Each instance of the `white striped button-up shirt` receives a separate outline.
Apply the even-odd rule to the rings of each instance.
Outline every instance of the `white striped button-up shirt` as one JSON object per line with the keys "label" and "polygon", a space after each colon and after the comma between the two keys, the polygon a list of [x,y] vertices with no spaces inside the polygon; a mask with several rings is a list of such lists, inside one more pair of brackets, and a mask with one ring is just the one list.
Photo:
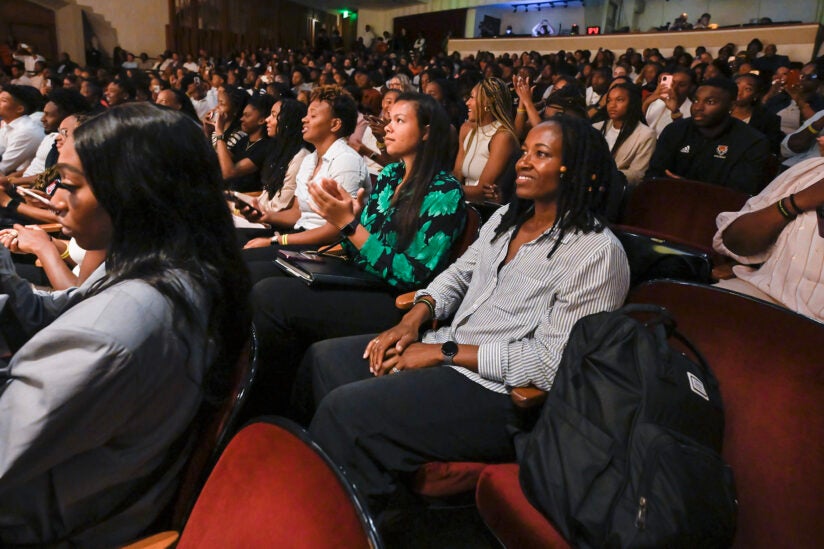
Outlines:
{"label": "white striped button-up shirt", "polygon": [[418,294],[434,297],[437,319],[446,319],[454,313],[452,324],[424,334],[423,343],[442,343],[451,339],[460,344],[478,345],[478,373],[456,366],[458,371],[490,390],[505,394],[512,388],[533,384],[542,390],[550,390],[572,327],[583,316],[620,307],[628,293],[630,275],[626,256],[620,243],[610,231],[567,234],[550,260],[547,256],[556,240],[557,231],[547,231],[533,241],[523,244],[511,261],[502,266],[515,228],[509,230],[494,242],[490,242],[505,208],[501,208],[483,227],[479,237],[463,256]]}

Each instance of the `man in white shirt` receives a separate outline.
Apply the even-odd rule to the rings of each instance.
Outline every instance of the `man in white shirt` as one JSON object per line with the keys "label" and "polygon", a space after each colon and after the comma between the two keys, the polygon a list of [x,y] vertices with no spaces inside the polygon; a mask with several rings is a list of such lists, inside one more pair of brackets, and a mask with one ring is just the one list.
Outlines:
{"label": "man in white shirt", "polygon": [[29,115],[35,111],[40,95],[38,91],[31,87],[10,85],[0,92],[0,119],[3,123],[0,127],[0,174],[6,175],[15,171],[25,169],[34,157],[38,147],[45,135],[42,124],[32,119]]}
{"label": "man in white shirt", "polygon": [[676,70],[672,74],[662,73],[661,77],[667,75],[672,76],[671,85],[667,87],[663,86],[660,82],[655,92],[644,101],[645,116],[648,126],[654,130],[659,137],[664,128],[677,119],[690,117],[692,102],[689,97],[692,85],[692,77],[688,70]]}
{"label": "man in white shirt", "polygon": [[[22,180],[15,179],[14,183],[33,183],[36,176],[40,174],[57,162],[57,151],[54,145],[60,125],[67,116],[89,111],[88,103],[78,90],[67,88],[57,88],[49,94],[48,101],[43,109],[43,115],[41,120],[46,136],[41,142],[32,161],[23,173]],[[0,175],[0,184],[4,179]]]}
{"label": "man in white shirt", "polygon": [[33,86],[33,82],[26,74],[24,64],[20,61],[15,61],[11,66],[11,74],[12,78],[10,82],[14,85],[23,86]]}
{"label": "man in white shirt", "polygon": [[191,72],[198,72],[199,66],[197,62],[195,62],[193,57],[190,53],[186,55],[186,60],[183,64],[184,68]]}
{"label": "man in white shirt", "polygon": [[121,69],[138,69],[138,63],[135,58],[134,54],[130,52],[126,52],[126,59],[121,65]]}
{"label": "man in white shirt", "polygon": [[203,121],[206,114],[217,106],[217,95],[209,96],[204,91],[204,83],[196,72],[191,72],[184,75],[180,82],[180,89],[185,92],[191,101],[194,108],[199,119]]}

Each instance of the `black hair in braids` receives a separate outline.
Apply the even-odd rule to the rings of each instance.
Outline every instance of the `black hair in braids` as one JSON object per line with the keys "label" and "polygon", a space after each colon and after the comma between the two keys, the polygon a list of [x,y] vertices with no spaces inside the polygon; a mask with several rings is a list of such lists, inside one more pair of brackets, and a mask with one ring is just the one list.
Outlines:
{"label": "black hair in braids", "polygon": [[[546,124],[558,125],[562,133],[562,165],[567,169],[561,174],[557,205],[557,216],[552,228],[558,231],[556,242],[547,256],[553,255],[567,232],[601,232],[606,225],[601,218],[601,212],[605,210],[608,191],[618,173],[608,147],[602,136],[585,120],[561,114],[553,117],[531,130]],[[512,227],[520,225],[534,214],[534,201],[515,197],[510,201],[508,210],[504,213],[492,239],[494,241]]]}

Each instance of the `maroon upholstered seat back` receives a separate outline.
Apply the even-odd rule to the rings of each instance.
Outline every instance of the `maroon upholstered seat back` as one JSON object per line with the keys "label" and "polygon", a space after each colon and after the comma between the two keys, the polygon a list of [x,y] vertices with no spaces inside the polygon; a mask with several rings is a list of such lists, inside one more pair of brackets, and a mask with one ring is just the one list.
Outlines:
{"label": "maroon upholstered seat back", "polygon": [[179,529],[183,527],[199,491],[236,425],[239,412],[247,396],[257,370],[257,340],[254,328],[251,328],[250,337],[238,357],[231,372],[226,394],[221,402],[214,405],[204,402],[195,420],[193,427],[197,432],[192,453],[181,476],[181,483],[171,511],[171,524],[173,528]]}
{"label": "maroon upholstered seat back", "polygon": [[630,297],[630,302],[658,303],[672,311],[680,330],[703,352],[719,382],[725,407],[726,424],[723,455],[735,472],[740,508],[735,546],[740,547],[824,547],[824,529],[820,526],[824,513],[824,351],[824,325],[785,309],[716,288],[682,283],[656,281],[639,286]]}
{"label": "maroon upholstered seat back", "polygon": [[467,211],[466,224],[462,234],[454,243],[450,252],[450,264],[457,260],[478,237],[481,224],[481,216],[477,208],[471,205],[467,205]]}
{"label": "maroon upholstered seat back", "polygon": [[242,429],[229,443],[201,492],[177,547],[204,549],[234,547],[323,548],[357,548],[380,547],[380,540],[360,501],[338,470],[300,427],[288,421],[275,418],[253,423]]}
{"label": "maroon upholstered seat back", "polygon": [[620,224],[652,231],[662,238],[690,245],[708,252],[711,248],[712,238],[716,231],[715,217],[722,211],[739,211],[749,197],[745,193],[717,185],[682,179],[654,178],[643,182],[631,192]]}

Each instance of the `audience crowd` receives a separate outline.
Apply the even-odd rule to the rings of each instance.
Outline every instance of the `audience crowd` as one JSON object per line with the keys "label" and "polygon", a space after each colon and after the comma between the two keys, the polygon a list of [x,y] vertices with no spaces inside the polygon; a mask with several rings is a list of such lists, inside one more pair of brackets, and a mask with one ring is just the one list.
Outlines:
{"label": "audience crowd", "polygon": [[[13,441],[20,446],[0,453],[0,525],[0,543],[82,542],[95,532],[94,520],[112,523],[105,540],[118,544],[152,521],[160,508],[119,508],[144,497],[169,498],[169,478],[147,469],[140,471],[163,484],[157,493],[129,495],[121,471],[80,492],[134,519],[128,528],[88,506],[69,522],[49,493],[63,494],[58,475],[91,473],[108,443],[105,432],[86,446],[73,446],[59,430],[85,429],[94,422],[82,411],[55,403],[18,410],[37,390],[55,391],[35,369],[52,332],[54,345],[84,344],[59,331],[86,327],[79,304],[66,314],[66,289],[81,286],[87,309],[102,302],[116,281],[140,278],[176,304],[208,313],[202,318],[151,304],[166,319],[153,328],[195,326],[191,347],[213,342],[205,324],[248,318],[242,305],[233,316],[221,306],[216,272],[199,269],[185,254],[216,268],[230,261],[252,273],[252,312],[261,345],[260,371],[249,413],[286,413],[312,424],[310,430],[367,494],[372,512],[381,511],[401,478],[427,460],[511,459],[509,389],[527,384],[549,390],[572,324],[586,314],[620,307],[629,289],[629,267],[622,247],[609,228],[611,202],[651,177],[682,178],[728,187],[753,196],[742,211],[719,215],[715,249],[736,262],[736,280],[725,285],[824,321],[824,228],[824,95],[824,59],[793,61],[755,38],[743,48],[727,43],[714,57],[702,46],[690,52],[679,46],[667,57],[656,49],[540,52],[423,56],[424,45],[400,50],[372,35],[348,53],[333,39],[303,50],[268,48],[216,57],[207,52],[165,52],[156,59],[120,50],[109,67],[94,47],[81,67],[66,54],[48,61],[27,46],[15,44],[0,71],[0,243],[14,255],[0,254],[0,293],[20,293],[23,279],[40,287],[37,300],[56,300],[55,321],[0,369],[0,442]],[[351,265],[374,276],[381,285],[366,289],[308,287],[274,267],[275,252],[340,244]],[[96,210],[106,237],[93,238],[76,228],[51,237],[36,224],[66,222],[81,191],[70,180],[84,171],[104,211]],[[146,189],[185,178],[190,211],[202,201],[213,209],[199,214],[130,193],[121,163],[135,170]],[[169,423],[156,416],[148,425],[165,432],[152,466],[167,467],[163,453],[175,446],[201,397],[187,390],[186,408]],[[177,383],[208,379],[207,358],[236,353],[239,326],[235,324],[228,347],[180,360],[188,343],[174,345],[167,358],[190,364]],[[209,225],[221,257],[206,261],[193,252],[199,241],[179,220]],[[455,262],[471,203],[488,219],[477,241]],[[233,214],[234,235],[226,241],[226,218],[214,213],[214,188],[202,189],[195,177],[218,182]],[[57,439],[66,453],[38,463],[24,481],[15,481],[31,453]],[[65,381],[58,397],[95,399],[89,388]],[[399,292],[422,288],[404,317],[393,306]],[[447,428],[434,429],[448,409],[478,411],[471,421],[461,414]],[[453,316],[455,324],[418,336],[421,325]],[[247,287],[246,273],[230,272],[239,290]],[[186,283],[176,286],[164,266],[178,270]],[[40,390],[15,376],[43,378]],[[152,162],[135,162],[130,142]],[[165,248],[164,239],[182,239],[186,246]],[[105,188],[101,176],[119,186],[117,196]],[[164,360],[140,347],[141,360]],[[133,295],[159,297],[139,284]],[[161,213],[176,219],[167,235]],[[157,209],[144,223],[140,219],[140,209]],[[103,138],[123,140],[122,146],[104,146]],[[43,528],[43,522],[61,522],[66,528]]]}

